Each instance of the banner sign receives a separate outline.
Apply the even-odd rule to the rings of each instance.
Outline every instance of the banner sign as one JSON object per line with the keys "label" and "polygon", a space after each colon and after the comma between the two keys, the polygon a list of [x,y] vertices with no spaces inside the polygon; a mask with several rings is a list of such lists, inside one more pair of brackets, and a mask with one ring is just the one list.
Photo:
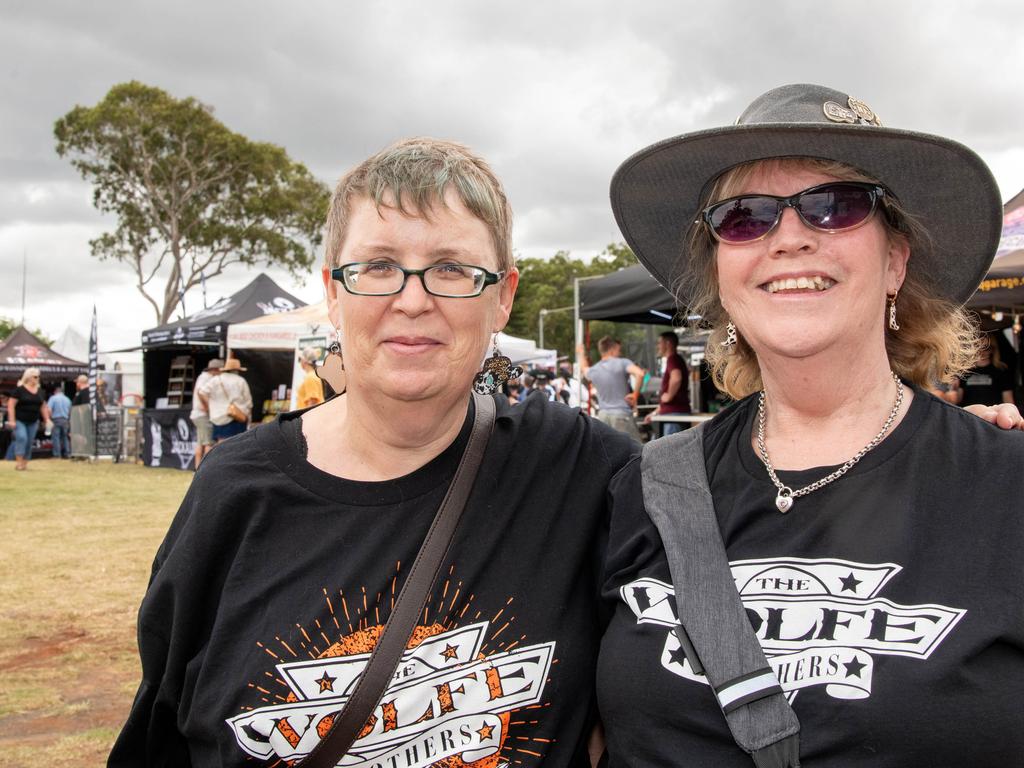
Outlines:
{"label": "banner sign", "polygon": [[145,465],[155,467],[164,467],[182,470],[192,468],[196,441],[196,430],[189,418],[190,409],[156,409],[143,411],[143,443],[142,460]]}

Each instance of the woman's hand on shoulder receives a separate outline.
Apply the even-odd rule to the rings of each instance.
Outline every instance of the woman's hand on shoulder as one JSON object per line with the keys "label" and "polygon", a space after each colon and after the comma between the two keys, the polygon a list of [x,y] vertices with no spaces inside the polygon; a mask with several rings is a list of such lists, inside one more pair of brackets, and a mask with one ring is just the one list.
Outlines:
{"label": "woman's hand on shoulder", "polygon": [[963,408],[967,411],[987,422],[1007,430],[1014,429],[1024,431],[1024,419],[1016,405],[1008,403],[1002,403],[990,406],[982,405],[973,405]]}

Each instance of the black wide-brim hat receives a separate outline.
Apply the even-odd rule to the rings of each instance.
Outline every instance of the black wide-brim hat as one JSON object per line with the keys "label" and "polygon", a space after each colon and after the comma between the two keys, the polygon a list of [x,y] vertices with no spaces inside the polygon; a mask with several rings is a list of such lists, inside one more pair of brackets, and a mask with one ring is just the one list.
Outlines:
{"label": "black wide-brim hat", "polygon": [[961,305],[973,294],[989,268],[998,245],[1003,222],[999,189],[988,167],[972,150],[954,141],[934,135],[883,127],[874,112],[860,100],[819,85],[800,84],[778,87],[758,97],[732,126],[700,131],[661,141],[633,155],[618,168],[611,182],[611,206],[625,240],[641,262],[662,285],[672,291],[688,257],[686,235],[692,223],[699,218],[702,197],[719,176],[737,165],[756,160],[785,157],[809,157],[840,161],[858,169],[885,185],[926,229],[932,239],[931,248],[911,255],[908,269],[925,276],[941,296]]}

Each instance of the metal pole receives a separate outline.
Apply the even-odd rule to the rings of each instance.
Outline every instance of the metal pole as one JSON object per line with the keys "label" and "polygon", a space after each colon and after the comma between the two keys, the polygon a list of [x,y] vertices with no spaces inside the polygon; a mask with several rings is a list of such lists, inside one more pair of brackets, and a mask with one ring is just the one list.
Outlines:
{"label": "metal pole", "polygon": [[26,293],[27,269],[27,250],[23,248],[23,278],[22,285],[21,318],[21,325],[25,326],[25,315]]}
{"label": "metal pole", "polygon": [[567,306],[565,307],[555,308],[553,309],[543,308],[539,310],[539,341],[538,346],[545,349],[544,340],[545,317],[550,314],[567,311],[574,309],[574,306]]}
{"label": "metal pole", "polygon": [[597,275],[585,277],[574,277],[573,287],[574,289],[574,350],[575,368],[574,373],[577,380],[577,396],[582,404],[582,362],[579,355],[579,348],[582,343],[582,321],[580,317],[580,299],[579,286],[580,282],[605,276],[603,275]]}

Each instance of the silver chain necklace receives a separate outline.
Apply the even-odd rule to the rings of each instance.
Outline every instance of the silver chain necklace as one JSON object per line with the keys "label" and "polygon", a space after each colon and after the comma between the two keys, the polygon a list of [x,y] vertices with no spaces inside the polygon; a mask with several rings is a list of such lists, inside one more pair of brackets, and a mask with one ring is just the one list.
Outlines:
{"label": "silver chain necklace", "polygon": [[757,431],[757,443],[761,458],[772,482],[778,490],[775,504],[781,513],[786,513],[792,508],[795,498],[806,495],[840,478],[866,454],[880,443],[892,425],[902,404],[904,395],[904,387],[897,374],[890,371],[897,387],[897,396],[888,417],[878,434],[860,451],[832,473],[805,487],[795,490],[783,484],[778,478],[770,460],[765,441],[765,393],[762,389],[759,397]]}

